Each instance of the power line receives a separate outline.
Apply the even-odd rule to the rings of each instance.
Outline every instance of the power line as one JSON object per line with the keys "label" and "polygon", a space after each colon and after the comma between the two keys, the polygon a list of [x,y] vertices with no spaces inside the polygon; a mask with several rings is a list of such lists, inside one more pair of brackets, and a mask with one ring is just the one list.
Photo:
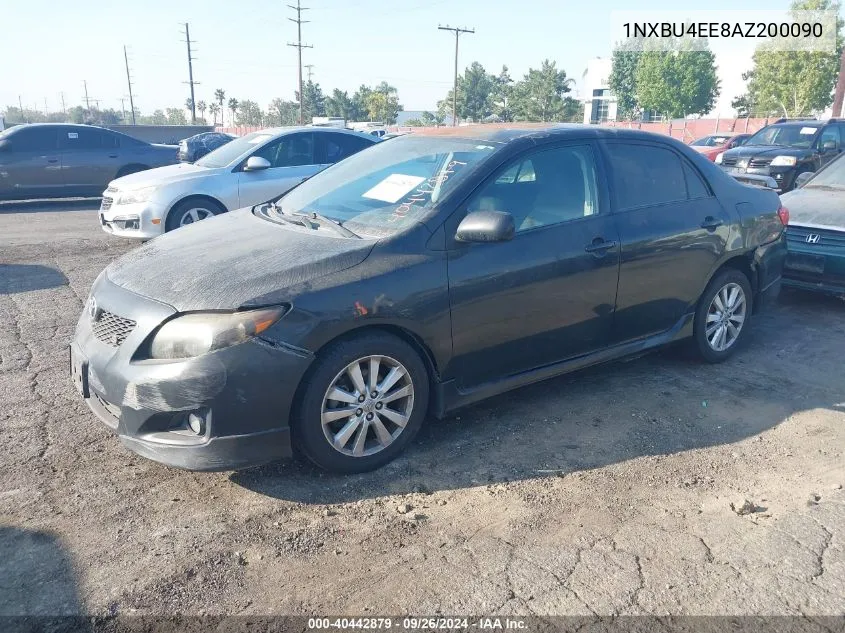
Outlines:
{"label": "power line", "polygon": [[[124,52],[126,72],[128,86],[130,105],[132,116],[132,126],[136,125],[135,115],[134,100],[133,96],[132,85],[127,52],[125,44],[124,46]],[[123,111],[123,99],[121,99],[122,109]],[[125,110],[124,112],[124,121],[125,119]]]}
{"label": "power line", "polygon": [[452,27],[448,26],[438,26],[438,30],[451,31],[455,33],[455,57],[454,72],[453,95],[453,126],[457,126],[457,91],[458,69],[458,60],[459,38],[462,33],[472,34],[476,33],[474,29],[469,29],[456,27]]}
{"label": "power line", "polygon": [[185,22],[185,35],[186,39],[189,74],[189,81],[187,82],[190,86],[191,114],[192,124],[196,124],[196,106],[194,86],[200,83],[193,80],[192,62],[195,58],[192,57],[191,41],[189,33],[189,24]]}
{"label": "power line", "polygon": [[299,111],[299,124],[303,125],[303,93],[302,70],[302,48],[313,48],[313,45],[306,45],[302,44],[301,29],[301,25],[309,22],[301,20],[301,12],[310,9],[307,7],[301,7],[300,0],[297,0],[297,6],[286,5],[297,12],[297,19],[289,18],[287,19],[297,24],[297,30],[298,38],[296,43],[288,43],[287,45],[297,48],[298,52],[298,89]]}

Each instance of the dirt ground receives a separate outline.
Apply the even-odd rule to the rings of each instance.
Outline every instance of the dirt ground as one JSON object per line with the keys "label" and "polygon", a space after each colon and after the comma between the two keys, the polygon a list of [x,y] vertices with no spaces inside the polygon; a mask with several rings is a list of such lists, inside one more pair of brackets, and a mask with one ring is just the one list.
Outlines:
{"label": "dirt ground", "polygon": [[238,473],[197,474],[164,467],[129,453],[75,394],[67,374],[67,345],[90,285],[101,269],[133,245],[102,233],[90,202],[0,206],[0,615],[71,614],[409,614],[845,614],[845,301],[786,291],[777,306],[753,320],[754,336],[735,358],[719,367],[697,363],[672,350],[555,379],[484,402],[442,421],[430,420],[403,458],[376,472],[356,477],[328,476],[304,464],[286,463]]}

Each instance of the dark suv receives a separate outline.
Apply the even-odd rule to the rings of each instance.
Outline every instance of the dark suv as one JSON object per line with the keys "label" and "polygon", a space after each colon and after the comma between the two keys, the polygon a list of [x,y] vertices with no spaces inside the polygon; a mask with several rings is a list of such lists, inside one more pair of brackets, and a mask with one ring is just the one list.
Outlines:
{"label": "dark suv", "polygon": [[715,162],[732,175],[746,174],[773,177],[778,192],[785,192],[794,188],[797,176],[802,173],[816,171],[841,153],[845,136],[845,120],[831,119],[827,121],[809,120],[786,120],[782,119],[757,132],[741,146],[727,151],[717,156]]}

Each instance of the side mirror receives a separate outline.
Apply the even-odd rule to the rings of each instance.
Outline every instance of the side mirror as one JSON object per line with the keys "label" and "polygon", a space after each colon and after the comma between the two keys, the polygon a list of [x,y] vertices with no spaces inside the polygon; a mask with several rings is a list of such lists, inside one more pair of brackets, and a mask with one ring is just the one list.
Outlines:
{"label": "side mirror", "polygon": [[455,239],[460,242],[493,242],[506,241],[512,239],[515,233],[515,225],[513,217],[510,213],[495,211],[477,211],[468,214],[458,226]]}
{"label": "side mirror", "polygon": [[829,140],[824,142],[822,147],[824,152],[829,152],[837,150],[837,144],[834,140]]}
{"label": "side mirror", "polygon": [[795,183],[795,187],[798,188],[803,187],[815,174],[815,172],[801,172],[796,178]]}
{"label": "side mirror", "polygon": [[250,156],[245,166],[244,171],[258,171],[265,170],[271,167],[271,163],[266,159],[262,157],[256,156]]}

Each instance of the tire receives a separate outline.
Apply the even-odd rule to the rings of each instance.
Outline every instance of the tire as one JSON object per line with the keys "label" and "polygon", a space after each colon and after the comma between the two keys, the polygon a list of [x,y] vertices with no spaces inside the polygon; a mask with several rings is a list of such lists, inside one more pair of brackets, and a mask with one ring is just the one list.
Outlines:
{"label": "tire", "polygon": [[[320,353],[311,372],[304,378],[298,404],[294,409],[291,422],[293,440],[298,450],[317,466],[332,472],[344,474],[363,473],[380,467],[397,457],[413,439],[426,417],[429,399],[429,376],[422,359],[410,345],[390,334],[373,332],[338,341]],[[369,379],[370,357],[378,357],[376,391],[372,391],[372,384]],[[328,399],[329,392],[344,396],[342,400]],[[356,382],[371,393],[364,395],[355,386]],[[395,397],[399,392],[407,392],[410,385],[410,395]],[[389,381],[383,394],[377,388]],[[392,399],[382,402],[382,397]]]}
{"label": "tire", "polygon": [[[749,329],[753,307],[753,297],[750,283],[745,274],[738,270],[727,268],[715,276],[708,285],[701,297],[694,319],[694,345],[701,358],[710,363],[719,363],[732,356],[745,340]],[[720,306],[727,306],[729,310],[721,310]],[[734,295],[737,290],[742,294]]]}
{"label": "tire", "polygon": [[168,232],[194,223],[225,212],[225,209],[219,204],[207,198],[190,198],[180,202],[173,207],[168,214],[165,226],[165,231]]}
{"label": "tire", "polygon": [[118,172],[115,178],[119,178],[125,176],[143,171],[148,169],[148,167],[141,165],[129,165],[121,168]]}

